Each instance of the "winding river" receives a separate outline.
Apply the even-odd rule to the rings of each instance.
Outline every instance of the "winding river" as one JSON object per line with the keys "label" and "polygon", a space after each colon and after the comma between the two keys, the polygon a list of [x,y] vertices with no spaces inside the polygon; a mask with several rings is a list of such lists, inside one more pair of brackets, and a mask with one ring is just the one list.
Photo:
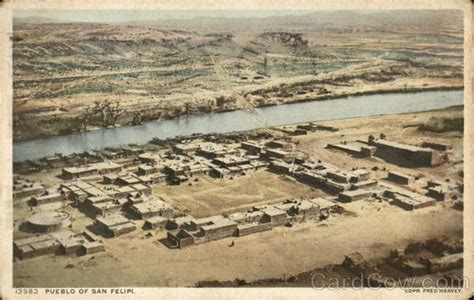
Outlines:
{"label": "winding river", "polygon": [[108,129],[103,129],[86,132],[20,142],[13,145],[13,160],[18,161],[30,159],[35,159],[60,153],[64,155],[108,147],[112,147],[135,143],[145,143],[156,137],[163,139],[183,135],[189,135],[195,133],[221,133],[250,130],[257,128],[311,121],[316,121],[389,114],[405,113],[438,109],[463,104],[463,90],[443,90],[441,91],[428,91],[412,93],[400,93],[365,95],[321,101],[316,101],[259,108],[254,112],[242,111],[236,111],[221,113],[211,113],[203,115],[182,117],[172,120],[152,121],[136,126],[125,126]]}

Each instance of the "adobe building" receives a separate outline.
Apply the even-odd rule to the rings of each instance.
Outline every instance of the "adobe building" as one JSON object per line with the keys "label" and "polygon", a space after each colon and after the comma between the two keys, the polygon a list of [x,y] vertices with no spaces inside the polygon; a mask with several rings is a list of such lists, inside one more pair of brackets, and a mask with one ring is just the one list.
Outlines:
{"label": "adobe building", "polygon": [[219,218],[215,218],[211,221],[204,224],[200,223],[200,230],[203,236],[205,236],[207,241],[210,241],[219,239],[232,236],[237,228],[237,223],[233,221],[223,217]]}
{"label": "adobe building", "polygon": [[430,198],[423,195],[406,190],[401,188],[397,186],[384,184],[383,187],[386,190],[382,193],[384,197],[391,199],[391,204],[396,205],[406,210],[413,210],[435,205],[436,204],[436,200]]}
{"label": "adobe building", "polygon": [[217,166],[211,168],[210,175],[215,178],[227,179],[228,178],[232,177],[233,175],[229,169],[225,168],[217,167]]}
{"label": "adobe building", "polygon": [[423,142],[421,146],[425,148],[429,148],[440,151],[448,151],[453,149],[453,145],[451,144],[446,144],[431,142]]}
{"label": "adobe building", "polygon": [[211,168],[207,165],[200,163],[196,163],[198,164],[191,164],[186,174],[186,175],[190,177],[194,177],[206,175],[209,175]]}
{"label": "adobe building", "polygon": [[44,193],[46,189],[45,186],[38,182],[34,181],[32,181],[20,178],[16,178],[18,179],[14,179],[13,190],[13,199],[16,200],[24,198],[29,197],[40,195]]}
{"label": "adobe building", "polygon": [[162,156],[160,154],[148,152],[146,152],[139,155],[138,156],[139,159],[141,163],[148,164],[159,164],[164,161],[163,160]]}
{"label": "adobe building", "polygon": [[66,200],[65,193],[59,190],[46,190],[43,194],[36,196],[31,197],[30,202],[29,200],[30,205],[35,206],[37,206],[55,202],[59,202],[64,201]]}
{"label": "adobe building", "polygon": [[244,141],[246,142],[242,142],[240,146],[241,148],[247,151],[247,153],[255,155],[258,155],[263,151],[264,147],[264,146],[257,141]]}
{"label": "adobe building", "polygon": [[188,155],[197,152],[201,148],[199,143],[189,143],[185,144],[181,143],[182,144],[178,144],[172,147],[173,152],[180,155]]}
{"label": "adobe building", "polygon": [[127,168],[136,167],[141,164],[141,162],[138,158],[134,157],[126,157],[128,158],[117,159],[119,160],[114,160],[114,164],[115,163],[119,165],[123,168]]}
{"label": "adobe building", "polygon": [[167,181],[168,176],[166,174],[159,172],[161,173],[155,173],[155,174],[139,176],[141,180],[142,180],[144,184],[148,185],[164,183]]}
{"label": "adobe building", "polygon": [[65,193],[65,197],[73,201],[80,202],[84,201],[87,197],[98,196],[102,196],[105,192],[99,189],[93,185],[89,183],[85,182],[81,180],[76,180],[78,181],[62,183],[59,188]]}
{"label": "adobe building", "polygon": [[164,167],[166,167],[162,164],[151,163],[149,164],[143,164],[139,165],[137,171],[137,175],[141,175],[141,176],[145,175],[149,175],[164,171]]}
{"label": "adobe building", "polygon": [[403,185],[409,185],[414,183],[415,182],[415,178],[413,176],[407,175],[399,172],[393,171],[389,171],[391,172],[388,172],[387,180]]}
{"label": "adobe building", "polygon": [[368,145],[367,143],[364,143],[360,141],[352,142],[344,142],[346,141],[339,143],[331,143],[327,145],[328,150],[329,149],[334,149],[342,151],[347,153],[356,157],[372,157],[376,151],[376,147]]}
{"label": "adobe building", "polygon": [[374,155],[381,158],[388,162],[407,167],[431,167],[441,165],[449,160],[448,154],[432,149],[403,144],[382,139],[369,139],[369,145],[378,147]]}
{"label": "adobe building", "polygon": [[214,159],[218,157],[222,157],[228,155],[233,155],[238,154],[239,150],[234,148],[229,147],[228,145],[218,144],[211,142],[200,143],[200,147],[199,149],[196,153],[208,159]]}
{"label": "adobe building", "polygon": [[122,167],[116,163],[110,162],[98,162],[100,163],[96,163],[83,167],[70,167],[62,169],[62,177],[66,180],[70,180],[82,178],[95,176],[102,175],[110,173],[115,173],[120,172]]}
{"label": "adobe building", "polygon": [[92,218],[96,218],[98,216],[104,216],[108,214],[112,214],[120,212],[122,208],[122,206],[117,200],[113,200],[111,201],[100,203],[96,203],[92,205],[91,204],[90,210]]}
{"label": "adobe building", "polygon": [[292,152],[287,151],[282,149],[283,148],[266,148],[264,152],[261,153],[261,157],[264,159],[278,158],[279,159],[291,159]]}
{"label": "adobe building", "polygon": [[273,207],[269,207],[262,210],[264,214],[262,217],[262,223],[272,223],[274,227],[275,226],[285,225],[288,221],[288,216],[285,211],[283,211]]}
{"label": "adobe building", "polygon": [[84,232],[82,233],[75,233],[69,230],[64,230],[56,232],[50,234],[53,238],[61,244],[60,253],[65,255],[74,254],[79,254],[77,255],[86,254],[90,254],[99,252],[104,251],[104,247],[102,243],[97,241],[88,234]]}
{"label": "adobe building", "polygon": [[167,237],[168,242],[175,247],[182,248],[193,245],[233,236],[236,232],[237,228],[237,223],[220,215],[217,215],[206,218],[198,219],[190,219],[187,225],[175,230],[168,230]]}
{"label": "adobe building", "polygon": [[111,214],[104,216],[100,216],[96,218],[95,223],[99,229],[103,231],[107,237],[117,237],[131,232],[137,229],[136,227],[130,220],[119,214]]}
{"label": "adobe building", "polygon": [[373,191],[360,189],[356,190],[341,192],[338,196],[338,201],[346,203],[360,200],[367,199],[371,197],[373,193]]}
{"label": "adobe building", "polygon": [[219,157],[215,158],[212,162],[217,165],[221,167],[229,167],[242,165],[250,163],[250,159],[244,156],[242,157],[237,156],[233,155],[226,155],[228,156]]}
{"label": "adobe building", "polygon": [[139,184],[134,184],[129,186],[135,191],[141,193],[145,195],[151,195],[152,192],[152,188],[149,186],[142,183],[137,183]]}
{"label": "adobe building", "polygon": [[115,184],[117,179],[120,176],[117,174],[104,174],[102,178],[102,182],[105,184]]}
{"label": "adobe building", "polygon": [[184,229],[177,229],[179,230],[167,231],[167,241],[172,245],[180,249],[194,245],[194,236],[186,230]]}
{"label": "adobe building", "polygon": [[120,186],[132,185],[142,183],[142,180],[136,175],[132,173],[125,173],[127,174],[122,174],[116,177],[114,183]]}
{"label": "adobe building", "polygon": [[309,219],[314,219],[319,218],[320,212],[319,206],[308,200],[304,199],[296,202],[293,210],[295,215],[296,216],[300,217],[306,220]]}
{"label": "adobe building", "polygon": [[92,218],[96,218],[98,216],[103,216],[107,214],[119,212],[121,210],[121,206],[118,201],[113,198],[109,196],[104,194],[105,195],[93,196],[89,197],[80,204],[80,209]]}
{"label": "adobe building", "polygon": [[186,215],[186,216],[179,217],[172,219],[168,220],[165,226],[166,229],[169,230],[175,230],[184,228],[188,228],[188,229],[192,227],[191,222],[195,220],[195,218],[190,215]]}
{"label": "adobe building", "polygon": [[144,224],[143,229],[148,230],[152,229],[165,228],[166,224],[167,224],[169,219],[164,217],[159,216],[155,216],[147,219]]}
{"label": "adobe building", "polygon": [[270,223],[250,222],[252,223],[246,223],[240,224],[237,226],[236,235],[239,237],[248,235],[260,232],[268,231],[272,230],[274,224]]}
{"label": "adobe building", "polygon": [[51,236],[47,234],[36,236],[20,239],[14,240],[14,252],[15,256],[21,259],[25,259],[32,258],[39,256],[51,254],[55,254],[59,251],[60,243]]}
{"label": "adobe building", "polygon": [[165,163],[165,167],[163,172],[168,175],[172,178],[175,178],[179,176],[192,176],[205,175],[209,174],[210,167],[198,161],[187,158],[178,157],[177,159],[171,160],[169,162]]}
{"label": "adobe building", "polygon": [[27,259],[49,254],[64,255],[76,254],[77,255],[85,255],[104,251],[104,247],[102,243],[96,240],[86,233],[75,233],[69,230],[63,230],[57,232],[19,239],[14,240],[13,244],[14,248],[14,255],[21,259]]}
{"label": "adobe building", "polygon": [[350,188],[351,190],[364,189],[368,189],[376,187],[378,183],[377,180],[373,179],[367,179],[369,180],[359,181],[361,182],[352,183]]}
{"label": "adobe building", "polygon": [[446,184],[439,184],[441,185],[429,186],[427,187],[428,193],[427,191],[426,196],[430,197],[438,201],[443,201],[448,200],[452,198],[454,193],[452,191],[450,187]]}
{"label": "adobe building", "polygon": [[304,199],[302,200],[292,200],[294,201],[289,200],[281,204],[273,206],[276,208],[285,212],[290,217],[291,221],[299,221],[319,218],[320,213],[319,206],[308,200]]}
{"label": "adobe building", "polygon": [[155,198],[138,192],[133,192],[126,196],[126,203],[128,207],[132,206],[136,204],[143,203],[151,200]]}
{"label": "adobe building", "polygon": [[[307,170],[308,171],[303,171],[299,173],[297,178],[301,181],[305,183],[315,187],[323,190],[331,194],[338,194],[345,191],[350,190],[351,186],[343,176],[337,176],[340,174],[335,173],[331,173],[330,177],[334,178],[331,179],[325,176],[328,173],[322,172]],[[338,182],[332,179],[341,179]]]}
{"label": "adobe building", "polygon": [[144,220],[148,219],[152,217],[158,216],[166,218],[172,218],[174,213],[174,209],[169,205],[161,199],[154,198],[147,201],[140,203],[136,203],[130,206],[130,211],[136,216],[140,219],[144,219]]}
{"label": "adobe building", "polygon": [[277,148],[281,149],[286,152],[290,152],[294,151],[296,145],[291,142],[279,140],[272,140],[274,141],[270,141],[265,145],[267,148],[277,149]]}
{"label": "adobe building", "polygon": [[309,199],[309,201],[315,204],[319,207],[320,213],[324,215],[328,215],[333,212],[335,212],[338,208],[338,206],[336,202],[330,200],[330,199],[318,197],[319,198],[315,198]]}
{"label": "adobe building", "polygon": [[229,215],[226,217],[238,224],[255,223],[260,223],[264,214],[265,213],[259,210],[254,210],[256,211],[252,211],[244,213],[238,212]]}
{"label": "adobe building", "polygon": [[116,188],[107,192],[107,194],[115,198],[119,198],[118,199],[127,197],[131,194],[136,192],[138,191],[131,186],[122,186],[117,188]]}
{"label": "adobe building", "polygon": [[98,172],[96,168],[92,167],[69,167],[67,168],[63,168],[62,171],[62,177],[66,180],[70,180],[93,176],[98,175]]}
{"label": "adobe building", "polygon": [[294,171],[296,168],[294,164],[291,164],[281,160],[274,160],[272,161],[271,161],[268,167],[270,168],[268,169],[272,171],[275,173],[280,174],[291,175],[295,172]]}

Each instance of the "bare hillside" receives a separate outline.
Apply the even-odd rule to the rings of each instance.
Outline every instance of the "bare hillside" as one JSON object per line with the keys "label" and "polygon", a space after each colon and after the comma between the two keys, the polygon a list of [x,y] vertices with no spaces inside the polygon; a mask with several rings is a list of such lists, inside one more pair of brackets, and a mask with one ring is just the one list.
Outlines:
{"label": "bare hillside", "polygon": [[463,38],[462,33],[462,14],[455,11],[410,11],[365,13],[340,11],[311,13],[307,15],[260,18],[200,18],[181,20],[155,20],[127,23],[62,23],[58,20],[36,18],[15,20],[13,42],[14,72],[14,141],[73,132],[92,128],[141,123],[145,121],[213,111],[222,111],[328,98],[357,93],[370,93],[378,91],[462,87]]}

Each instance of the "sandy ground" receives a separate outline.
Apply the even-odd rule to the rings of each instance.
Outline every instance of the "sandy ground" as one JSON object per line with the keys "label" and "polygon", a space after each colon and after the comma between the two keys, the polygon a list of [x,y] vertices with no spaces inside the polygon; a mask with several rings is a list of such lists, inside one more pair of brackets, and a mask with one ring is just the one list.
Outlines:
{"label": "sandy ground", "polygon": [[244,211],[255,205],[269,203],[279,202],[288,199],[304,197],[316,197],[328,195],[322,191],[315,189],[297,182],[291,177],[283,177],[266,170],[258,170],[260,171],[250,173],[245,176],[225,180],[206,177],[201,177],[198,182],[187,183],[180,186],[158,185],[154,187],[154,195],[164,197],[172,206],[185,211],[190,211],[194,217],[203,217],[225,212]]}
{"label": "sandy ground", "polygon": [[[449,207],[438,206],[411,212],[383,203],[373,202],[369,200],[345,205],[346,209],[357,214],[356,218],[352,216],[339,215],[322,222],[309,222],[297,225],[292,228],[279,227],[272,231],[239,238],[229,238],[180,250],[170,250],[158,242],[159,235],[146,239],[143,232],[139,231],[130,235],[105,241],[106,252],[87,257],[42,257],[14,263],[14,285],[34,287],[127,286],[191,286],[201,280],[232,280],[236,278],[251,280],[286,276],[341,261],[345,254],[357,251],[368,257],[378,258],[388,254],[390,249],[401,247],[409,242],[447,236],[462,237],[462,213]],[[236,241],[234,247],[227,247],[232,240]],[[71,263],[75,268],[64,268]]]}

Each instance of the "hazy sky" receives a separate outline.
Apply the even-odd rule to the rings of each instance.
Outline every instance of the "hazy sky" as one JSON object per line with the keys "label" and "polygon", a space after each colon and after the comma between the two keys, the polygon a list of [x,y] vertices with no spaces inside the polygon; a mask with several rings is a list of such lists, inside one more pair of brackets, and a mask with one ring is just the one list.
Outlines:
{"label": "hazy sky", "polygon": [[264,17],[290,15],[300,15],[312,12],[308,10],[14,10],[13,17],[42,17],[68,21],[87,22],[119,22],[138,21],[158,19],[181,19],[201,17],[224,17],[228,18],[247,17]]}

